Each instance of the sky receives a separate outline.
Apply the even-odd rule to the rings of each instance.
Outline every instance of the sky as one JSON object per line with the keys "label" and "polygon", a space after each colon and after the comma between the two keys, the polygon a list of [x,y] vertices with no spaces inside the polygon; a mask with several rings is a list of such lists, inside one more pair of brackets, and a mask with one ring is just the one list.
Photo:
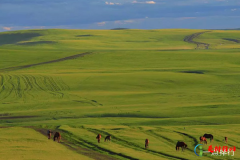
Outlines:
{"label": "sky", "polygon": [[28,29],[43,29],[54,28],[77,29],[107,29],[120,28],[143,29],[181,28],[196,29],[225,29],[240,28],[240,0],[152,0],[74,0],[0,0],[0,31],[6,31]]}

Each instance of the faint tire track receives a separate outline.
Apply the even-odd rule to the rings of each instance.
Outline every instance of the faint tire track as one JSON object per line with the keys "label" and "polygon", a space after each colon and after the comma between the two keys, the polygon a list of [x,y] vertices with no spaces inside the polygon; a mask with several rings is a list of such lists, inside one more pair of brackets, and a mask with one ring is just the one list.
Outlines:
{"label": "faint tire track", "polygon": [[191,35],[185,37],[184,40],[186,42],[195,44],[198,46],[194,49],[201,49],[199,48],[204,47],[205,49],[209,49],[210,44],[206,43],[198,42],[192,40],[195,38],[196,38],[202,34],[206,33],[206,32],[210,32],[209,31],[205,31],[205,32],[201,32],[195,33]]}

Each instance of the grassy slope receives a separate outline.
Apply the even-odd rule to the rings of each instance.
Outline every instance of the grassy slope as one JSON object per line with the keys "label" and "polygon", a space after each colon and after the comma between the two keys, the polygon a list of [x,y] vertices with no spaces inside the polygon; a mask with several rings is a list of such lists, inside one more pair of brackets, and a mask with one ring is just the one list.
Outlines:
{"label": "grassy slope", "polygon": [[[161,158],[170,159],[169,155],[191,159],[196,157],[192,150],[194,146],[194,140],[176,132],[185,132],[198,140],[198,137],[206,132],[213,133],[218,136],[215,144],[222,145],[221,138],[228,134],[230,139],[229,146],[235,145],[240,148],[239,144],[235,142],[239,136],[238,132],[233,132],[240,122],[240,110],[238,106],[240,102],[239,94],[239,57],[238,50],[233,48],[238,48],[238,44],[231,41],[224,40],[224,44],[219,47],[217,43],[222,43],[222,38],[233,38],[240,33],[236,31],[214,31],[206,33],[194,40],[210,44],[210,50],[194,50],[195,45],[183,41],[185,36],[198,32],[202,30],[151,30],[147,31],[137,30],[102,31],[62,30],[32,30],[0,33],[0,50],[1,54],[0,69],[16,66],[43,62],[89,51],[93,54],[77,59],[8,72],[0,71],[0,104],[1,114],[9,116],[37,116],[33,118],[11,119],[0,119],[3,126],[33,126],[48,127],[63,126],[59,129],[75,133],[83,139],[95,144],[95,133],[91,131],[92,137],[87,134],[93,129],[104,130],[120,138],[110,146],[103,144],[106,149],[115,152],[120,152],[131,157],[139,158],[148,157],[152,159]],[[177,140],[184,140],[191,146],[190,150],[183,154],[173,152]],[[143,140],[148,137],[153,144],[150,152],[145,153],[142,148]],[[124,131],[111,132],[121,126],[128,126]],[[161,140],[160,134],[170,139],[169,141]],[[132,143],[126,144],[121,138],[126,138]],[[162,126],[169,126],[170,128],[164,127],[166,133],[158,128]],[[80,130],[83,124],[88,129]],[[192,130],[182,130],[184,126]],[[140,125],[145,129],[137,129]],[[144,126],[152,126],[152,128],[144,128]],[[77,146],[80,142],[75,142]],[[115,156],[124,159],[124,157]]]}
{"label": "grassy slope", "polygon": [[39,160],[46,159],[77,160],[82,159],[91,160],[90,158],[83,156],[72,151],[68,150],[63,146],[44,137],[39,133],[31,129],[25,128],[16,127],[12,128],[0,128],[1,143],[0,145],[1,149],[0,153],[1,157],[1,159],[12,160]]}

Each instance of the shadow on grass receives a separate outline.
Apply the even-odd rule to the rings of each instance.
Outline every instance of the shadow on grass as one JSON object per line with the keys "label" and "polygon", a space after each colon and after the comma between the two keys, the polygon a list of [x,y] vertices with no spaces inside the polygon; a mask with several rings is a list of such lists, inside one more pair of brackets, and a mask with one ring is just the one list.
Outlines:
{"label": "shadow on grass", "polygon": [[182,73],[186,73],[199,74],[204,74],[204,72],[202,71],[181,71]]}
{"label": "shadow on grass", "polygon": [[32,45],[45,44],[54,44],[57,42],[51,41],[37,41],[35,42],[29,42],[19,43],[16,45]]}
{"label": "shadow on grass", "polygon": [[110,117],[120,117],[135,118],[168,118],[170,117],[165,117],[154,115],[147,115],[135,113],[106,113],[104,114],[98,114],[86,115],[86,117],[91,117],[92,119],[92,117],[96,118],[96,117],[100,118],[105,117],[103,118]]}
{"label": "shadow on grass", "polygon": [[95,36],[93,35],[88,34],[86,35],[78,35],[75,37],[86,37]]}
{"label": "shadow on grass", "polygon": [[8,32],[7,34],[3,33],[5,34],[0,34],[0,46],[3,45],[10,44],[14,44],[21,41],[26,41],[31,39],[35,37],[41,36],[41,34],[37,33],[13,33],[9,34]]}

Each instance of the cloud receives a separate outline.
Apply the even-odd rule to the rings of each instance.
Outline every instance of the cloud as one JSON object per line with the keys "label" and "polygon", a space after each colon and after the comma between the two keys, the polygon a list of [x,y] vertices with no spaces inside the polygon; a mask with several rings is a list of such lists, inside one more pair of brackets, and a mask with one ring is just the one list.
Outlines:
{"label": "cloud", "polygon": [[107,23],[105,22],[98,22],[97,25],[99,26],[103,26]]}
{"label": "cloud", "polygon": [[113,24],[125,24],[134,23],[138,20],[118,20],[113,22],[115,23]]}
{"label": "cloud", "polygon": [[155,4],[157,2],[151,1],[147,1],[144,3],[151,4]]}
{"label": "cloud", "polygon": [[137,3],[146,4],[156,4],[156,2],[155,1],[151,1],[139,2],[135,0],[136,1],[131,2],[133,3]]}
{"label": "cloud", "polygon": [[[176,18],[179,24],[175,24],[175,27],[181,27],[181,22],[185,23],[187,21],[191,22],[191,26],[199,27],[200,25],[196,20],[187,18],[180,18],[183,17],[210,17],[217,16],[221,18],[215,18],[216,28],[219,28],[219,24],[223,21],[220,19],[232,16],[239,16],[240,8],[240,0],[91,0],[87,1],[83,0],[27,0],[0,0],[0,18],[1,22],[0,27],[0,31],[8,31],[2,27],[15,27],[10,29],[12,30],[21,29],[26,26],[32,28],[42,28],[39,26],[45,26],[45,28],[52,28],[52,26],[70,26],[74,28],[83,28],[87,26],[99,28],[112,28],[109,26],[115,26],[120,23],[127,23],[122,27],[135,28],[149,28],[153,27],[156,28],[164,26],[160,21],[152,22],[152,26],[144,23],[140,23],[135,19],[144,19],[149,22],[151,19],[155,18],[159,20],[159,18]],[[234,21],[231,17],[232,22],[228,25],[240,25],[237,18]],[[123,22],[126,20],[134,20],[134,23],[127,22]],[[196,24],[192,24],[193,20]],[[209,2],[207,4],[203,2]]]}
{"label": "cloud", "polygon": [[119,3],[107,2],[104,3],[107,5],[122,5]]}
{"label": "cloud", "polygon": [[9,31],[14,27],[1,27],[5,30]]}

